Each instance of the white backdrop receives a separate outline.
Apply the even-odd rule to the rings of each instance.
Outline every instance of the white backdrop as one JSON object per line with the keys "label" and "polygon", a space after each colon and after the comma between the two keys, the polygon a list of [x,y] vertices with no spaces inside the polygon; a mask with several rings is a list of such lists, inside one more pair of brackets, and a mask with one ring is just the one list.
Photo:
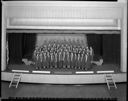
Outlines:
{"label": "white backdrop", "polygon": [[71,41],[76,41],[77,43],[77,40],[82,41],[82,39],[84,43],[87,47],[87,38],[85,34],[37,34],[36,46],[40,46],[44,43],[45,39],[46,41],[51,40],[64,40],[69,41],[67,40],[71,39]]}

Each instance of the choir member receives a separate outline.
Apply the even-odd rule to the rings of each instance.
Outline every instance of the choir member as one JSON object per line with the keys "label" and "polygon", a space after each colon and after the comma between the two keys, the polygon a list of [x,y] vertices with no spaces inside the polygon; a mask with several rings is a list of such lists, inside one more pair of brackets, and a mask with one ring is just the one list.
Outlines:
{"label": "choir member", "polygon": [[39,69],[40,67],[39,63],[40,64],[39,54],[40,54],[38,50],[36,53],[36,62],[35,60],[36,69]]}
{"label": "choir member", "polygon": [[39,54],[39,61],[40,59],[39,64],[39,69],[42,69],[43,57],[43,53],[42,50]]}
{"label": "choir member", "polygon": [[81,61],[80,59],[81,55],[80,51],[78,51],[77,62],[77,69],[80,69]]}
{"label": "choir member", "polygon": [[54,54],[55,58],[55,62],[54,60],[55,64],[55,68],[57,68],[58,64],[58,60],[56,59],[58,59],[57,55],[57,51],[56,48]]}
{"label": "choir member", "polygon": [[70,57],[69,59],[70,55],[69,57],[70,54],[68,49],[66,49],[65,52],[65,66],[68,68],[70,68]]}

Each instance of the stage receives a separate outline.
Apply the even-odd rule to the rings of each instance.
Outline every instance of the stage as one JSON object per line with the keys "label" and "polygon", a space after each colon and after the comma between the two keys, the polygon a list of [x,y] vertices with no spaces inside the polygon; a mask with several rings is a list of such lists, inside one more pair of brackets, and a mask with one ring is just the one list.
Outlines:
{"label": "stage", "polygon": [[[69,70],[63,69],[52,69],[34,70],[36,69],[32,66],[27,66],[23,64],[21,65],[9,65],[8,69],[3,72],[2,73],[2,80],[5,81],[11,81],[14,71],[12,73],[12,70],[22,70],[19,72],[23,74],[22,75],[21,82],[30,83],[34,83],[57,84],[85,84],[106,83],[105,80],[105,74],[107,73],[98,73],[98,71],[107,72],[113,74],[113,79],[114,77],[115,82],[126,82],[126,73],[122,73],[119,69],[119,67],[118,65],[110,64],[104,64],[101,66],[96,66],[94,65],[89,71],[85,71],[68,69]],[[32,72],[34,71],[39,71],[37,72]],[[26,71],[27,72],[22,72],[22,71]],[[115,72],[112,72],[113,71]]]}
{"label": "stage", "polygon": [[[104,63],[104,64],[100,66],[92,65],[90,69],[87,71],[93,71],[95,75],[97,71],[107,71],[114,70],[114,73],[118,74],[116,73],[121,73],[120,68],[118,64],[106,63]],[[7,70],[6,68],[5,72],[12,72],[12,70],[28,70],[30,75],[31,73],[32,75],[32,71],[36,71],[36,70],[34,66],[35,65],[31,65],[19,64],[10,64],[9,66],[8,64]],[[72,72],[69,74],[71,75],[75,74],[76,71],[83,71],[85,70],[75,69],[68,68],[70,69],[64,68],[66,69],[62,68],[48,68],[44,69],[44,68],[40,70],[37,71],[51,71],[50,75],[51,74],[57,74],[54,72],[58,72],[56,71],[61,72],[66,72],[64,73],[68,72]]]}
{"label": "stage", "polygon": [[[102,83],[106,83],[105,78],[106,73],[113,74],[113,79],[114,77],[115,82],[127,82],[126,78],[127,70],[127,23],[126,25],[127,19],[127,5],[126,0],[118,0],[115,2],[78,2],[80,1],[75,2],[71,1],[71,2],[64,1],[60,2],[60,1],[56,2],[48,1],[35,1],[31,2],[27,1],[21,1],[17,2],[13,1],[2,1],[2,30],[1,34],[2,38],[1,67],[2,81],[11,81],[13,76],[14,72],[18,72],[22,73],[21,82],[30,83],[67,84],[83,84]],[[69,54],[70,46],[67,50],[67,46],[78,45],[92,47],[95,55],[99,55],[103,58],[104,62],[102,66],[95,66],[88,69],[88,71],[69,69],[47,69],[37,70],[32,66],[26,66],[23,64],[19,64],[7,65],[9,59],[9,63],[17,63],[21,62],[22,58],[27,58],[26,54],[31,52],[30,56],[32,56],[34,50],[38,47],[44,45],[51,47],[47,44],[51,43],[53,44],[52,40],[56,40],[56,44],[67,43],[65,50]],[[51,52],[51,49],[46,47],[34,53],[39,53],[35,55],[37,57],[36,62],[38,59],[39,55],[43,55],[44,52],[48,53]],[[75,57],[77,52],[75,53],[76,47],[72,52]],[[87,53],[92,55],[91,48]],[[106,64],[106,62],[110,62],[114,64]],[[53,48],[53,50],[58,50],[58,48]],[[44,56],[48,57],[50,56],[44,54]],[[121,65],[115,65],[114,63],[117,63]],[[86,53],[85,58],[88,57]],[[92,62],[90,58],[89,63]],[[60,53],[64,53],[61,50]],[[85,65],[81,66],[84,68]],[[79,50],[82,48],[78,48]],[[48,63],[45,65],[49,65]]]}

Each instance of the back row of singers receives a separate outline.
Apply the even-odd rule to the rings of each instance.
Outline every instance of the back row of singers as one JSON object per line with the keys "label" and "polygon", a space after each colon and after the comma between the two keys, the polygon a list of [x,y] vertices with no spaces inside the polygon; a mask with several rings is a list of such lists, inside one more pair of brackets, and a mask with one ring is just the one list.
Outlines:
{"label": "back row of singers", "polygon": [[62,45],[67,46],[65,45],[72,46],[87,46],[87,42],[85,40],[81,40],[77,39],[78,40],[72,40],[69,38],[68,40],[64,39],[65,40],[44,40],[43,45],[52,46],[60,46]]}
{"label": "back row of singers", "polygon": [[36,48],[34,52],[34,57],[36,69],[51,68],[69,68],[88,70],[89,67],[90,69],[90,63],[92,59],[93,54],[92,53],[92,47],[88,48],[89,47],[77,47],[66,45],[67,46],[62,45],[57,47],[58,46],[54,47],[50,47],[50,45],[43,45],[43,46]]}

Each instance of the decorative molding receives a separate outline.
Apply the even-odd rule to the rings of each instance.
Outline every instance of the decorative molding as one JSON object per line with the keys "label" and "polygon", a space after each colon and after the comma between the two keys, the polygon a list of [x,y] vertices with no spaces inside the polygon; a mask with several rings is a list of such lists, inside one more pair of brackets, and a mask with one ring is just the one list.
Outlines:
{"label": "decorative molding", "polygon": [[43,19],[35,18],[37,19],[29,18],[9,18],[11,19],[7,19],[7,28],[14,29],[84,29],[82,30],[89,29],[94,29],[92,30],[97,29],[102,30],[106,29],[115,30],[113,29],[117,30],[120,30],[119,23],[118,25],[118,20],[114,19]]}
{"label": "decorative molding", "polygon": [[[4,6],[6,7],[5,12],[6,17],[5,18],[4,20],[8,20],[7,28],[24,29],[78,29],[85,30],[83,29],[89,30],[95,29],[98,30],[104,29],[102,30],[108,29],[113,30],[120,30],[120,26],[118,26],[119,24],[117,20],[121,19],[122,17],[123,3],[111,2],[112,3],[104,2],[65,2],[66,1],[61,2],[41,1],[36,2],[32,1],[33,2],[25,1],[18,2],[14,1],[16,2],[3,2]],[[91,20],[96,23],[92,23],[90,22]],[[99,21],[97,24],[96,20]],[[104,21],[104,23],[100,22],[102,21]],[[112,20],[114,21],[109,21]],[[106,23],[105,25],[103,24]]]}
{"label": "decorative molding", "polygon": [[94,27],[99,26],[109,26],[114,27],[112,26],[116,27],[117,25],[117,20],[113,19],[52,19],[54,18],[50,19],[45,19],[33,18],[35,19],[31,18],[10,18],[9,21],[9,25],[12,26],[10,25],[15,26],[94,26],[92,27],[96,26]]}
{"label": "decorative molding", "polygon": [[80,18],[78,19],[89,18],[116,18],[114,19],[118,18],[122,18],[122,7],[98,7],[100,6],[94,7],[83,7],[67,6],[68,7],[62,6],[18,6],[14,5],[16,6],[6,6],[6,13],[7,17],[13,17],[32,18],[61,18],[65,19],[66,18],[73,19]]}
{"label": "decorative molding", "polygon": [[86,7],[84,6],[91,7],[98,7],[96,6],[103,7],[108,6],[109,7],[113,7],[111,6],[115,7],[120,6],[123,2],[123,4],[128,2],[126,1],[128,0],[118,0],[118,2],[102,2],[92,1],[94,2],[86,1],[74,1],[76,2],[72,1],[2,1],[2,4],[7,4],[5,5],[9,6],[7,5],[12,6],[18,5],[16,6],[25,6],[23,5],[27,6],[25,5],[30,6],[42,6],[40,5],[45,6],[49,5],[52,6],[69,6],[82,7]]}
{"label": "decorative molding", "polygon": [[75,34],[79,34],[77,33],[81,34],[85,33],[83,34],[93,34],[91,33],[98,34],[121,34],[121,31],[119,30],[75,30],[77,29],[71,30],[72,29],[68,30],[66,29],[64,30],[60,29],[62,30],[57,29],[59,30],[55,29],[50,30],[52,29],[7,29],[7,33],[31,33],[46,34],[56,34],[54,33],[58,34],[62,33],[60,34],[69,34],[70,33]]}

